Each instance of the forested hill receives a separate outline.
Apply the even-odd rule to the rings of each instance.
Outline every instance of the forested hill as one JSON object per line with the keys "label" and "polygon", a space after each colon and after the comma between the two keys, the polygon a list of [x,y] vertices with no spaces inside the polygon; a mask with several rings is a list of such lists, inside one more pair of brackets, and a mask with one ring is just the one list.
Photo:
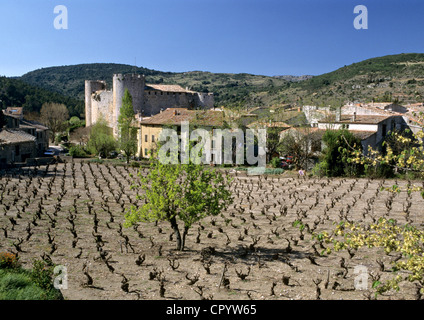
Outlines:
{"label": "forested hill", "polygon": [[44,68],[32,71],[23,75],[20,79],[29,84],[41,86],[45,89],[57,92],[67,96],[73,97],[82,100],[84,99],[84,84],[85,80],[106,80],[111,85],[113,74],[139,73],[148,76],[162,74],[168,74],[163,72],[121,64],[101,63],[95,63],[91,64],[82,64],[67,66],[61,66]]}
{"label": "forested hill", "polygon": [[80,117],[84,110],[84,101],[49,90],[44,89],[34,85],[31,85],[21,80],[4,77],[0,77],[0,108],[13,107],[24,107],[25,112],[39,112],[44,102],[56,102],[65,104],[68,108],[70,115]]}
{"label": "forested hill", "polygon": [[199,71],[181,72],[163,72],[129,65],[106,63],[98,63],[94,64],[83,64],[67,66],[45,68],[33,71],[23,75],[20,79],[30,84],[42,86],[43,88],[82,100],[84,99],[84,80],[103,80],[107,81],[108,87],[111,90],[113,74],[139,73],[145,75],[147,83],[160,84],[178,84],[185,88],[188,87],[193,90],[201,92],[214,92],[217,105],[239,105],[243,103],[250,103],[254,107],[255,101],[247,101],[250,95],[255,92],[267,92],[276,88],[278,89],[287,87],[289,81],[280,78],[249,74],[245,73],[241,74],[215,73]]}
{"label": "forested hill", "polygon": [[405,54],[391,55],[369,59],[340,68],[336,70],[292,85],[290,89],[285,92],[287,96],[293,97],[297,96],[305,103],[320,104],[341,101],[353,101],[368,102],[372,100],[377,101],[393,101],[397,100],[404,103],[424,100],[424,54],[416,53]]}
{"label": "forested hill", "polygon": [[65,101],[69,108],[74,110],[74,113],[83,112],[84,98],[84,80],[106,80],[110,90],[113,74],[139,73],[146,75],[146,83],[165,84],[176,84],[201,92],[214,92],[216,106],[239,107],[245,109],[250,107],[278,105],[288,103],[323,105],[334,105],[350,101],[367,102],[372,101],[397,101],[404,103],[424,100],[424,54],[409,53],[372,58],[345,66],[328,73],[312,77],[267,76],[247,74],[214,73],[201,71],[179,72],[165,72],[122,64],[103,63],[85,64],[44,68],[30,72],[17,79],[0,78],[0,92],[3,106],[21,103],[29,110],[37,110],[44,96],[50,101],[52,97],[59,101]]}

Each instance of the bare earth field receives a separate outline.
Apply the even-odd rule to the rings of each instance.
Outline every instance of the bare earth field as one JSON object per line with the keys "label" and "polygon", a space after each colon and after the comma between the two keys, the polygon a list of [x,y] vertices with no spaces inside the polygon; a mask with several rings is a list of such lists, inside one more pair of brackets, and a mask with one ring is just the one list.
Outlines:
{"label": "bare earth field", "polygon": [[[0,172],[0,251],[17,252],[24,267],[32,267],[32,259],[51,259],[54,264],[66,266],[68,274],[68,288],[61,291],[68,300],[145,299],[172,299],[257,300],[366,299],[374,297],[373,278],[383,281],[392,277],[391,262],[398,257],[386,254],[379,248],[362,248],[351,255],[346,251],[320,256],[323,247],[312,238],[310,232],[331,231],[342,220],[370,223],[382,216],[395,219],[401,224],[410,223],[417,226],[423,225],[424,201],[417,192],[409,195],[405,192],[394,194],[379,190],[383,186],[392,186],[396,180],[306,178],[302,179],[279,176],[247,176],[238,172],[231,185],[235,202],[220,216],[208,218],[193,226],[187,237],[185,252],[176,252],[169,222],[140,223],[137,228],[123,228],[124,213],[131,203],[141,205],[130,186],[133,181],[129,174],[136,175],[138,169],[91,163],[71,163],[4,171]],[[416,299],[414,284],[404,284],[399,292],[387,293],[377,299]],[[356,290],[354,286],[355,268],[361,265],[368,269],[368,290]],[[308,227],[302,231],[292,224],[299,218]],[[398,186],[405,186],[409,181],[397,181]],[[409,214],[403,214],[409,205]]]}

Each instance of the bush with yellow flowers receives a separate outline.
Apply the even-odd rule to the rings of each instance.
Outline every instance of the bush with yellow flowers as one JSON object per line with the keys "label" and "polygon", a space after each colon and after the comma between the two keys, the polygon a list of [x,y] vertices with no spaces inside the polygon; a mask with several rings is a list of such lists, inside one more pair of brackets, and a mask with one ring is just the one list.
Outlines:
{"label": "bush with yellow flowers", "polygon": [[[386,166],[391,168],[393,172],[407,174],[421,179],[424,178],[424,131],[419,131],[414,134],[408,130],[402,132],[396,131],[391,132],[383,143],[385,151],[384,153],[369,147],[366,155],[350,146],[350,147],[344,151],[349,153],[348,162],[364,165],[365,169],[372,168],[376,168],[379,166]],[[418,186],[412,185],[405,191],[410,192],[415,192],[419,191],[424,198],[424,190],[423,186]],[[396,192],[402,191],[399,187],[395,186],[392,188],[385,188],[387,191]]]}
{"label": "bush with yellow flowers", "polygon": [[[345,222],[340,222],[331,233],[323,232],[318,235],[314,234],[313,237],[326,243],[332,243],[334,248],[327,247],[326,253],[330,255],[333,251],[348,250],[356,250],[362,247],[366,247],[370,248],[377,247],[383,248],[386,254],[395,253],[402,253],[402,258],[393,262],[393,268],[394,274],[393,278],[383,283],[377,282],[372,285],[376,290],[376,294],[380,294],[391,289],[399,290],[399,284],[405,281],[417,283],[420,288],[420,292],[424,294],[424,232],[413,226],[409,225],[399,226],[395,219],[388,219],[380,218],[377,222],[365,227],[355,223]],[[404,271],[401,276],[398,271]]]}

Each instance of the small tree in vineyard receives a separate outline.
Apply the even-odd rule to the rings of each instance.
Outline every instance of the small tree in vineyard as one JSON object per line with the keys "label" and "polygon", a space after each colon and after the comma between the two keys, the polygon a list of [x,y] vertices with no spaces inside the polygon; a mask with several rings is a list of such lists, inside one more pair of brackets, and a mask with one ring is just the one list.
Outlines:
{"label": "small tree in vineyard", "polygon": [[107,157],[108,154],[116,149],[116,141],[113,136],[111,128],[109,128],[106,121],[102,117],[91,127],[90,136],[88,143],[88,146],[91,151],[99,156]]}
{"label": "small tree in vineyard", "polygon": [[[151,164],[149,173],[144,177],[140,170],[139,175],[141,181],[140,188],[144,191],[140,197],[144,198],[145,204],[140,207],[132,206],[127,212],[125,216],[125,226],[128,227],[140,221],[144,222],[169,221],[174,232],[176,240],[176,249],[180,251],[184,250],[186,237],[191,226],[196,222],[210,215],[215,216],[221,213],[232,201],[231,193],[228,188],[229,180],[216,170],[206,169],[202,164],[198,165],[191,162],[188,164],[165,164],[151,156]],[[178,221],[179,219],[184,225],[182,236],[179,228]]]}

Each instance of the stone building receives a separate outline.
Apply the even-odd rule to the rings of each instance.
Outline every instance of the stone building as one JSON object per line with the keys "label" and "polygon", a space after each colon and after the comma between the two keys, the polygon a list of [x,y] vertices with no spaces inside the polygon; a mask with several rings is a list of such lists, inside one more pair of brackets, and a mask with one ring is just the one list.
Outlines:
{"label": "stone building", "polygon": [[356,136],[360,137],[363,151],[366,155],[369,145],[374,149],[380,149],[389,132],[396,130],[402,130],[407,127],[404,118],[400,115],[358,115],[354,114],[350,115],[345,114],[337,115],[335,121],[322,120],[318,122],[318,129],[325,130],[337,130],[343,128],[349,130]]}
{"label": "stone building", "polygon": [[38,122],[22,119],[19,125],[19,129],[35,137],[36,139],[36,143],[37,157],[43,157],[44,153],[49,147],[49,129]]}
{"label": "stone building", "polygon": [[134,111],[139,119],[157,114],[168,108],[178,108],[182,107],[190,109],[209,109],[214,107],[214,98],[212,93],[201,93],[185,89],[178,85],[168,85],[146,84],[144,75],[132,74],[123,75],[116,73],[113,77],[112,89],[108,91],[106,81],[97,81],[85,80],[85,102],[86,124],[87,127],[96,123],[99,118],[104,118],[113,130],[114,136],[118,135],[117,123],[124,94],[126,88],[132,96]]}
{"label": "stone building", "polygon": [[156,148],[159,136],[164,128],[173,128],[179,133],[180,133],[182,122],[188,122],[192,126],[202,128],[213,133],[213,128],[220,128],[224,126],[224,115],[222,111],[208,110],[190,110],[186,108],[169,108],[153,116],[142,120],[139,124],[140,126],[138,138],[138,157],[148,158],[150,156],[150,152]]}
{"label": "stone building", "polygon": [[7,164],[18,162],[24,162],[30,158],[34,158],[37,156],[36,141],[36,137],[18,129],[2,129],[0,132],[0,166],[3,166]]}
{"label": "stone building", "polygon": [[25,120],[22,114],[12,114],[6,110],[3,111],[6,124],[4,128],[0,128],[0,166],[20,162],[18,163],[24,162],[28,159],[43,157],[45,151],[49,146],[49,129],[46,127],[36,122]]}

